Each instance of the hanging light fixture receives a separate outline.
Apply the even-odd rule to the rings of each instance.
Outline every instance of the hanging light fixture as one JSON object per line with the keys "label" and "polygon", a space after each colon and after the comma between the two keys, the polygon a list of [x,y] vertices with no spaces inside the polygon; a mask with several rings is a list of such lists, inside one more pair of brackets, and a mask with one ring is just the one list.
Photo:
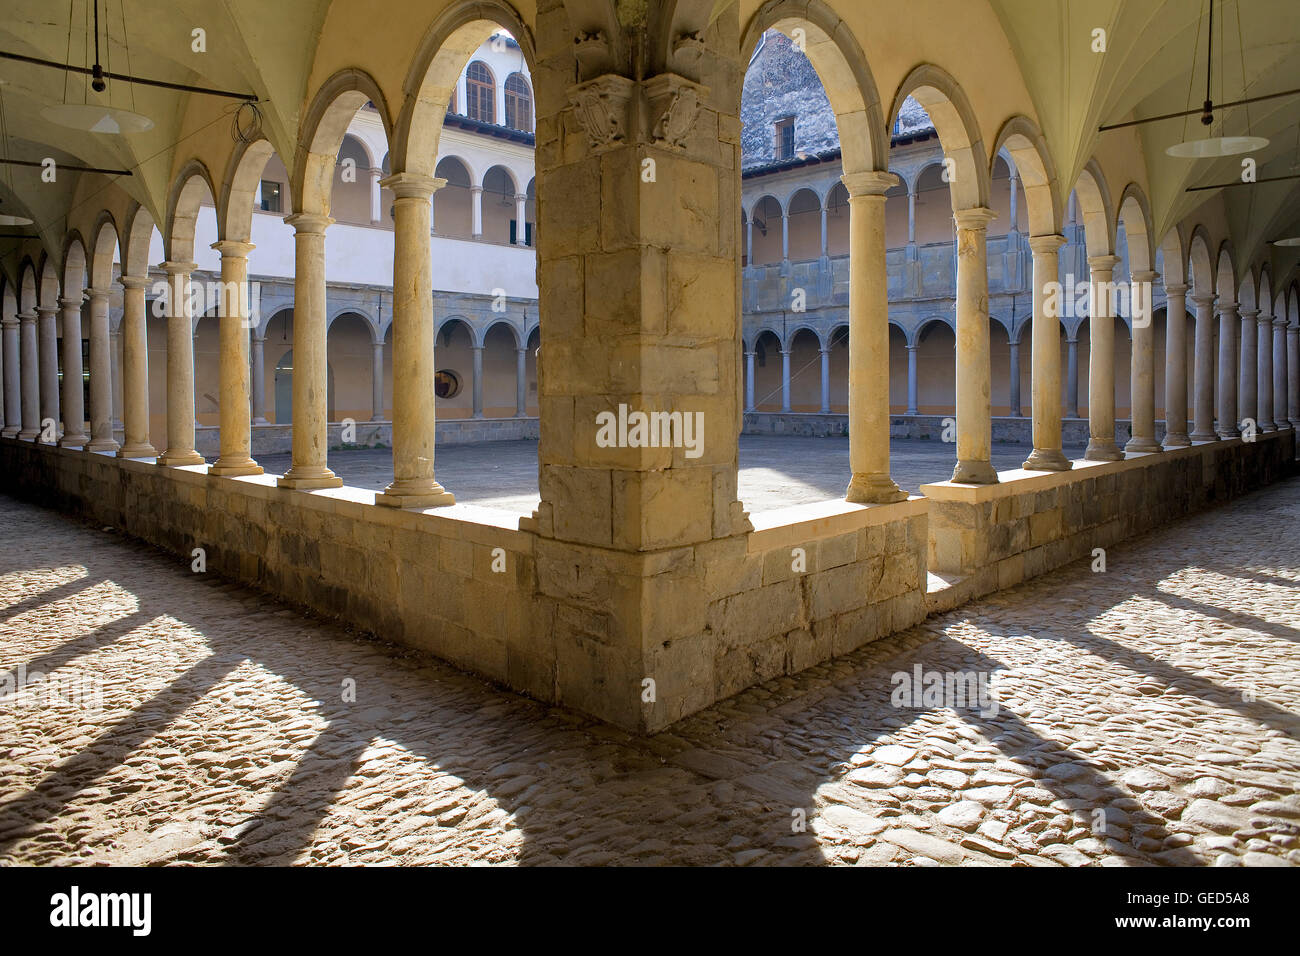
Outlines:
{"label": "hanging light fixture", "polygon": [[[47,106],[41,110],[41,115],[52,123],[81,131],[110,134],[144,132],[155,126],[151,119],[133,111],[114,107],[106,104],[92,103],[88,100],[82,104],[66,103]],[[91,72],[91,88],[97,93],[103,93],[107,87],[104,70],[100,62],[99,33],[99,0],[92,0],[94,7],[95,62]],[[125,44],[125,22],[123,21],[123,41]]]}
{"label": "hanging light fixture", "polygon": [[[1219,136],[1183,141],[1167,148],[1167,155],[1178,158],[1209,158],[1229,156],[1256,151],[1270,144],[1267,138],[1255,136]],[[1214,0],[1209,0],[1209,12],[1207,36],[1207,62],[1206,95],[1200,118],[1201,124],[1207,127],[1213,123],[1214,106],[1211,95],[1213,8]]]}
{"label": "hanging light fixture", "polygon": [[[12,168],[7,161],[9,140],[3,100],[3,84],[0,82],[0,138],[3,142],[4,156],[7,181],[9,192],[13,195],[12,176]],[[0,214],[0,226],[25,226],[33,224],[33,220],[27,217],[4,214]]]}

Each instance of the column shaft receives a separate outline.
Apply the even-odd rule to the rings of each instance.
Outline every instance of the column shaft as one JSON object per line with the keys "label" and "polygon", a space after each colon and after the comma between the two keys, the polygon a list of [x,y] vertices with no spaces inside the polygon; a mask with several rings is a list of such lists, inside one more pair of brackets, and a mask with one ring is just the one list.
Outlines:
{"label": "column shaft", "polygon": [[[1300,418],[1300,408],[1297,408],[1297,389],[1295,360],[1293,356],[1288,354],[1287,340],[1288,332],[1287,320],[1283,317],[1275,317],[1273,327],[1274,334],[1273,343],[1274,399],[1275,409],[1289,405],[1287,426],[1296,427]],[[1284,430],[1285,426],[1277,420],[1279,430]]]}
{"label": "column shaft", "polygon": [[124,275],[119,280],[124,287],[124,310],[122,323],[123,345],[123,377],[124,441],[117,457],[130,458],[142,458],[157,457],[157,452],[150,440],[148,358],[145,290],[148,278]]}
{"label": "column shaft", "polygon": [[1125,446],[1125,453],[1153,453],[1164,450],[1155,440],[1155,405],[1153,299],[1153,284],[1159,275],[1152,271],[1138,271],[1131,275],[1130,297],[1132,330],[1130,376],[1131,439]]}
{"label": "column shaft", "polygon": [[1239,325],[1236,302],[1225,302],[1220,305],[1219,340],[1218,396],[1216,431],[1220,438],[1233,438],[1239,435],[1237,424],[1237,375],[1236,338]]}
{"label": "column shaft", "polygon": [[1084,457],[1090,460],[1118,460],[1124,458],[1115,441],[1115,370],[1114,361],[1115,305],[1112,294],[1113,268],[1120,260],[1114,256],[1095,256],[1089,258],[1090,279],[1089,358],[1089,388],[1088,392],[1090,440]]}
{"label": "column shaft", "polygon": [[113,436],[112,423],[112,393],[109,327],[109,290],[94,288],[88,290],[90,298],[90,365],[91,437],[86,450],[116,452],[119,447]]}
{"label": "column shaft", "polygon": [[436,369],[429,228],[432,195],[446,181],[402,172],[384,181],[395,193],[394,219],[393,334],[393,445],[394,479],[376,498],[377,505],[424,508],[454,504],[454,497],[435,480],[434,462],[436,429],[435,373]]}
{"label": "column shaft", "polygon": [[898,181],[895,175],[882,172],[863,172],[841,177],[849,194],[850,219],[849,224],[850,285],[849,304],[849,441],[851,476],[845,499],[858,503],[879,503],[905,500],[907,496],[890,477],[890,429],[888,375],[882,372],[888,368],[888,312],[885,231],[885,192]]}
{"label": "column shaft", "polygon": [[[39,373],[38,342],[35,312],[18,314],[20,329],[21,396],[20,407],[22,428],[17,437],[23,440],[37,441],[41,431],[39,400]],[[81,440],[75,443],[78,447],[84,444],[85,438],[79,425],[74,434],[80,434]],[[80,340],[78,336],[78,367],[80,367]],[[77,385],[81,386],[79,375]]]}
{"label": "column shaft", "polygon": [[263,470],[251,456],[251,425],[248,292],[247,288],[248,254],[254,247],[252,243],[233,240],[213,242],[212,248],[220,252],[222,285],[219,316],[220,361],[219,365],[220,457],[209,469],[210,474],[229,476],[262,474]]}
{"label": "column shaft", "polygon": [[823,347],[820,351],[821,362],[820,366],[821,376],[821,405],[820,410],[822,414],[828,414],[830,410],[830,386],[829,349]]}
{"label": "column shaft", "polygon": [[1260,310],[1241,309],[1240,314],[1241,322],[1239,360],[1238,419],[1243,423],[1247,419],[1252,419],[1258,431],[1261,426],[1257,387],[1258,361],[1257,318]]}
{"label": "column shaft", "polygon": [[1187,433],[1187,420],[1186,299],[1187,285],[1180,283],[1165,283],[1167,301],[1166,314],[1165,409],[1166,435],[1163,443],[1166,448],[1187,446],[1191,443]]}
{"label": "column shaft", "polygon": [[525,417],[527,413],[527,347],[516,347],[516,417]]}
{"label": "column shaft", "polygon": [[[63,385],[61,403],[63,415],[64,434],[59,443],[61,447],[83,447],[90,440],[85,431],[84,396],[81,324],[81,300],[79,290],[77,297],[59,299],[62,312]],[[35,398],[33,394],[33,409],[35,409]],[[26,406],[26,390],[23,401]]]}
{"label": "column shaft", "polygon": [[14,316],[5,316],[0,324],[3,337],[4,426],[0,434],[6,438],[15,438],[22,429],[21,418],[21,373],[19,320]]}
{"label": "column shaft", "polygon": [[1195,365],[1194,388],[1194,415],[1193,432],[1189,438],[1193,441],[1216,441],[1218,437],[1214,430],[1213,376],[1214,372],[1213,336],[1213,307],[1215,296],[1194,291],[1192,298],[1195,308]]}
{"label": "column shaft", "polygon": [[251,349],[251,408],[253,420],[253,424],[268,424],[265,414],[265,388],[264,379],[265,371],[264,348],[265,339],[255,328],[252,332]]}
{"label": "column shaft", "polygon": [[754,411],[755,384],[754,382],[755,362],[755,351],[745,351],[746,365],[745,396],[745,411]]}
{"label": "column shaft", "polygon": [[166,383],[167,387],[166,429],[166,449],[157,459],[157,464],[177,466],[203,464],[205,459],[195,450],[195,416],[193,348],[194,330],[190,312],[189,281],[195,264],[191,262],[163,262],[160,267],[168,274]]}
{"label": "column shaft", "polygon": [[906,349],[908,361],[908,378],[907,407],[906,414],[910,416],[918,415],[918,357],[919,345],[908,345]]}
{"label": "column shaft", "polygon": [[57,309],[53,307],[37,307],[37,327],[39,363],[40,418],[43,422],[48,419],[56,423],[50,444],[57,440],[58,424],[60,416],[59,371],[58,348]]}
{"label": "column shaft", "polygon": [[788,348],[783,348],[780,353],[782,357],[782,379],[781,383],[782,405],[781,410],[784,412],[791,412],[791,392],[790,369],[790,352]]}
{"label": "column shaft", "polygon": [[989,209],[977,208],[956,212],[957,242],[956,322],[957,326],[956,385],[957,462],[952,478],[954,482],[984,484],[998,482],[997,474],[991,466],[991,379],[986,230],[994,215]]}
{"label": "column shaft", "polygon": [[286,218],[286,222],[295,228],[295,297],[293,323],[292,428],[292,466],[278,481],[280,487],[307,489],[341,486],[342,482],[327,466],[328,448],[328,388],[325,251],[325,229],[333,220],[323,214],[299,213]]}
{"label": "column shaft", "polygon": [[[1288,423],[1293,429],[1300,429],[1300,326],[1291,325],[1285,328],[1287,346],[1285,351],[1286,367],[1279,370],[1275,360],[1274,367],[1274,376],[1283,380],[1286,384],[1288,410],[1285,424],[1280,405],[1275,402],[1275,420],[1278,430],[1283,430]],[[1275,317],[1275,323],[1280,320]]]}
{"label": "column shaft", "polygon": [[1019,347],[1019,342],[1009,342],[1009,407],[1008,412],[1011,417],[1021,417],[1021,393]]}
{"label": "column shaft", "polygon": [[1067,377],[1065,415],[1071,418],[1079,418],[1078,395],[1078,337],[1067,337]]}
{"label": "column shaft", "polygon": [[472,417],[478,419],[483,418],[483,345],[473,345],[472,350],[473,379],[472,386]]}
{"label": "column shaft", "polygon": [[376,422],[385,420],[384,415],[385,410],[384,393],[384,362],[383,358],[384,348],[384,342],[372,342],[372,415],[371,420]]}
{"label": "column shaft", "polygon": [[[1276,430],[1273,373],[1273,315],[1263,312],[1258,317],[1256,323],[1256,356],[1257,366],[1255,380],[1259,431],[1270,432]],[[1285,417],[1284,410],[1276,417]]]}
{"label": "column shaft", "polygon": [[[1028,470],[1069,470],[1073,463],[1063,455],[1062,428],[1060,340],[1060,304],[1065,293],[1051,294],[1059,288],[1059,249],[1066,242],[1061,234],[1029,237],[1032,260],[1031,410],[1033,450],[1023,466]],[[1070,382],[1073,410],[1077,415],[1077,343],[1070,339]]]}

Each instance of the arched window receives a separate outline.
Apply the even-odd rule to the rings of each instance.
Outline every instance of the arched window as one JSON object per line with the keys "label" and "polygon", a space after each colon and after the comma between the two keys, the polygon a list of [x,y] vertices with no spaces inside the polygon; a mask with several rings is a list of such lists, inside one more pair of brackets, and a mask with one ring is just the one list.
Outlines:
{"label": "arched window", "polygon": [[530,88],[522,74],[516,73],[510,75],[506,81],[504,90],[505,98],[505,125],[510,128],[525,131],[531,131],[532,121],[532,106]]}
{"label": "arched window", "polygon": [[475,61],[469,65],[466,75],[466,114],[470,119],[485,123],[495,123],[495,87],[493,75],[487,66],[480,61]]}

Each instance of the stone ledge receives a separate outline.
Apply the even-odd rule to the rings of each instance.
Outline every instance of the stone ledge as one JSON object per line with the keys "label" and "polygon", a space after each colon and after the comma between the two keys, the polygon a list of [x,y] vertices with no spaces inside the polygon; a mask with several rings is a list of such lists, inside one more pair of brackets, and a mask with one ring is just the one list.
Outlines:
{"label": "stone ledge", "polygon": [[927,505],[923,496],[913,495],[903,502],[879,504],[858,504],[840,500],[821,501],[750,515],[754,530],[747,535],[749,553],[769,550],[787,544],[795,544],[845,533],[926,513]]}

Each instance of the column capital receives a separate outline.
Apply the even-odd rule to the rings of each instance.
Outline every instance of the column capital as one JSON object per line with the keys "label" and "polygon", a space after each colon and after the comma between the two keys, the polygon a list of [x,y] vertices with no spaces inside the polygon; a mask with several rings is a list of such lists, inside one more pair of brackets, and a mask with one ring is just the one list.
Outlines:
{"label": "column capital", "polygon": [[1244,319],[1255,320],[1260,314],[1260,309],[1239,309],[1239,315]]}
{"label": "column capital", "polygon": [[[82,303],[82,298],[61,297],[57,300],[59,306],[65,310],[72,309],[80,310]],[[30,317],[35,318],[35,313],[32,313]],[[20,313],[19,319],[24,318]]]}
{"label": "column capital", "polygon": [[1231,301],[1221,302],[1218,305],[1218,310],[1219,314],[1232,314],[1237,312],[1238,308],[1238,302],[1230,300]]}
{"label": "column capital", "polygon": [[996,215],[992,210],[985,207],[974,207],[964,210],[955,211],[953,217],[959,229],[976,230],[985,230],[988,224],[996,219]]}
{"label": "column capital", "polygon": [[[1284,328],[1288,327],[1288,320],[1284,317],[1275,317],[1273,323],[1275,328],[1279,327]],[[1300,326],[1291,326],[1291,328],[1300,328]]]}
{"label": "column capital", "polygon": [[1,319],[0,320],[0,326],[7,329],[18,328],[20,321],[16,313],[15,315]]}
{"label": "column capital", "polygon": [[1089,256],[1087,261],[1089,266],[1090,271],[1098,272],[1103,271],[1110,272],[1121,261],[1118,256],[1110,255],[1101,255],[1099,256]]}
{"label": "column capital", "polygon": [[1040,254],[1055,253],[1059,247],[1067,242],[1066,238],[1059,234],[1028,236],[1028,243],[1034,255]]}
{"label": "column capital", "polygon": [[1185,295],[1190,288],[1186,283],[1172,282],[1165,281],[1164,288],[1167,296]]}
{"label": "column capital", "polygon": [[481,185],[471,185],[470,188],[471,193],[476,194],[482,194],[484,187]]}
{"label": "column capital", "polygon": [[256,248],[253,243],[245,241],[225,239],[212,243],[210,247],[221,254],[223,258],[246,258],[251,251]]}
{"label": "column capital", "polygon": [[1190,297],[1195,305],[1199,308],[1208,308],[1213,304],[1217,297],[1214,293],[1193,292]]}
{"label": "column capital", "polygon": [[840,178],[851,198],[870,196],[884,196],[886,192],[900,181],[896,175],[883,171],[866,171],[862,172],[844,174]]}
{"label": "column capital", "polygon": [[52,306],[43,306],[37,305],[34,310],[38,316],[52,316],[57,315],[58,309]]}
{"label": "column capital", "polygon": [[183,261],[166,261],[158,264],[158,268],[172,276],[181,275],[191,275],[197,268],[197,264],[191,261],[187,262]]}
{"label": "column capital", "polygon": [[107,299],[111,294],[111,290],[105,288],[89,287],[85,290],[91,300],[98,299]]}
{"label": "column capital", "polygon": [[[15,317],[18,322],[24,324],[34,324],[37,318],[37,315],[35,311],[17,313]],[[81,303],[78,302],[78,308]]]}
{"label": "column capital", "polygon": [[378,185],[393,191],[397,199],[418,199],[429,200],[433,194],[447,184],[447,179],[426,176],[418,173],[400,172],[380,180]]}
{"label": "column capital", "polygon": [[1130,280],[1133,282],[1138,282],[1153,283],[1160,278],[1160,274],[1152,270],[1145,270],[1131,273]]}
{"label": "column capital", "polygon": [[148,288],[150,282],[147,276],[142,276],[120,275],[117,281],[126,289],[143,289]]}
{"label": "column capital", "polygon": [[305,212],[298,212],[284,218],[284,222],[293,227],[298,234],[323,234],[326,228],[336,221],[326,214]]}

